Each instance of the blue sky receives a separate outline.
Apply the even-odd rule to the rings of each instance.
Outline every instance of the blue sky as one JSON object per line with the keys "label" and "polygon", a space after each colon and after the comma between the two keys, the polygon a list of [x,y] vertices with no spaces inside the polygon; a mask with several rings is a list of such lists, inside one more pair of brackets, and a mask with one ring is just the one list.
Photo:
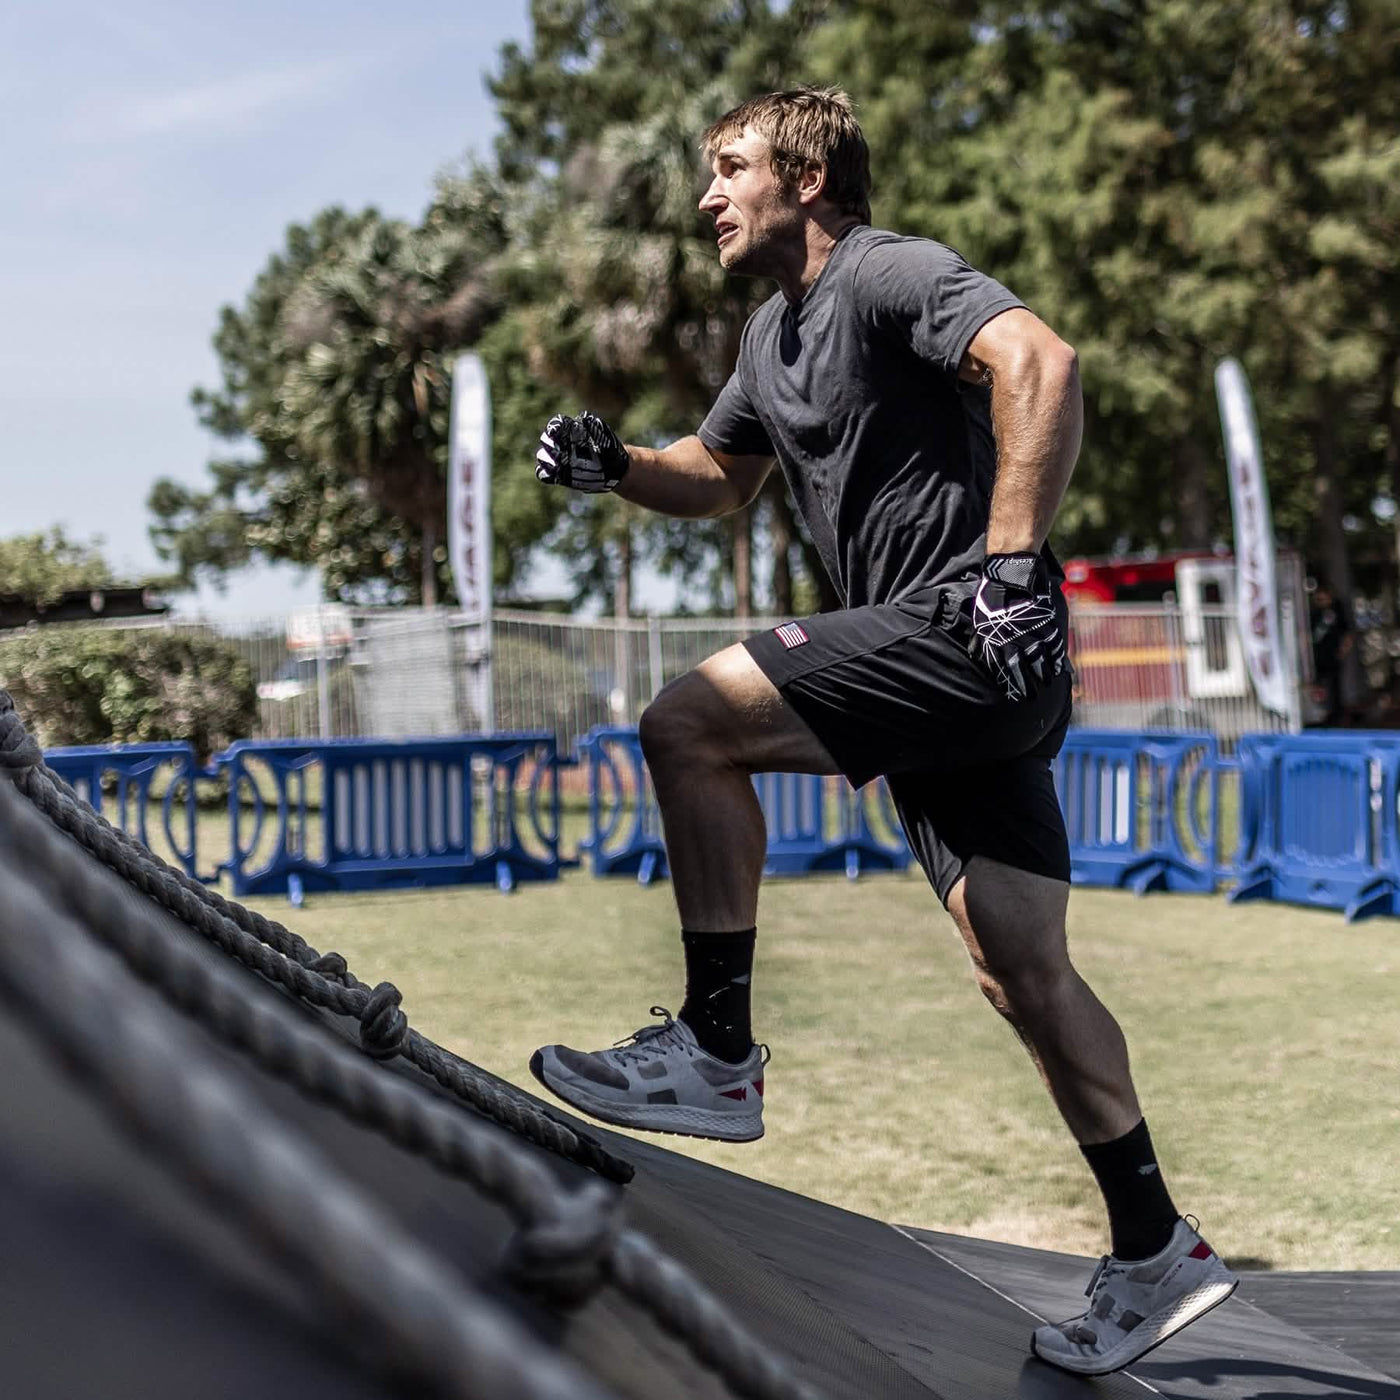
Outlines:
{"label": "blue sky", "polygon": [[[435,172],[490,148],[496,124],[483,79],[506,40],[529,41],[527,0],[445,5],[432,0],[399,10],[361,3],[245,3],[241,7],[137,2],[120,6],[92,3],[10,7],[0,56],[0,180],[0,307],[5,333],[0,349],[0,535],[63,524],[80,537],[102,536],[117,567],[136,574],[158,567],[147,537],[146,493],[159,475],[199,483],[216,446],[197,424],[187,399],[193,385],[218,383],[210,339],[221,304],[240,301],[287,226],[334,202],[415,219],[426,205]],[[276,613],[316,599],[315,581],[283,570],[234,578],[225,597],[203,590],[198,605],[222,613]]]}

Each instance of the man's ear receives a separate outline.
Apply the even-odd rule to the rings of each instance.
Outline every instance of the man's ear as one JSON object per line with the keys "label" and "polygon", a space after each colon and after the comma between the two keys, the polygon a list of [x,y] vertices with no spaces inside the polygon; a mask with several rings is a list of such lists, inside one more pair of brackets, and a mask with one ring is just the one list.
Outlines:
{"label": "man's ear", "polygon": [[825,165],[818,162],[808,162],[798,179],[796,188],[800,204],[811,205],[824,194],[827,174]]}

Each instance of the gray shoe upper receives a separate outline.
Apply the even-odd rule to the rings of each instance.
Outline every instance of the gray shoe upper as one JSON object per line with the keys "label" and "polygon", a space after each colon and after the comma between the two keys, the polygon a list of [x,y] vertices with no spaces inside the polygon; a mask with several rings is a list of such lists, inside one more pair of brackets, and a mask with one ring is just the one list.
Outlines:
{"label": "gray shoe upper", "polygon": [[689,1027],[661,1007],[652,1007],[652,1014],[664,1018],[659,1024],[648,1025],[610,1049],[584,1053],[559,1044],[542,1048],[548,1073],[567,1084],[571,1080],[597,1097],[644,1103],[670,1103],[728,1112],[761,1105],[766,1048],[755,1045],[746,1060],[735,1065],[715,1058],[701,1048]]}

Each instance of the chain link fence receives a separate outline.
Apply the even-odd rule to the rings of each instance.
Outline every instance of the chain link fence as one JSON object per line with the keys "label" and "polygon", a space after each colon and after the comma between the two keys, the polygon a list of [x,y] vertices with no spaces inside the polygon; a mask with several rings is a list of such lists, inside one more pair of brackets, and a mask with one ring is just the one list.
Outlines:
{"label": "chain link fence", "polygon": [[[359,609],[327,605],[284,616],[211,620],[171,618],[118,620],[101,626],[155,627],[221,637],[235,647],[251,668],[259,696],[257,737],[404,737],[466,732],[551,730],[564,754],[595,725],[632,725],[661,687],[718,651],[786,618],[583,618],[518,610],[496,610],[488,631],[480,619],[441,609]],[[1209,607],[1192,616],[1169,604],[1075,605],[1071,615],[1071,654],[1075,667],[1075,725],[1127,729],[1208,730],[1229,744],[1241,733],[1298,729],[1300,717],[1270,714],[1254,697],[1238,642],[1234,609]]]}
{"label": "chain link fence", "polygon": [[[1240,642],[1235,608],[1206,606],[1191,614],[1174,604],[1078,604],[1071,609],[1070,655],[1075,669],[1074,725],[1088,727],[1132,730],[1203,731],[1215,734],[1227,748],[1243,733],[1296,732],[1302,726],[1301,691],[1295,695],[1288,714],[1280,715],[1264,708],[1255,695]],[[1291,609],[1285,605],[1283,631],[1286,645],[1293,644]],[[1295,675],[1301,660],[1294,645],[1292,657]]]}

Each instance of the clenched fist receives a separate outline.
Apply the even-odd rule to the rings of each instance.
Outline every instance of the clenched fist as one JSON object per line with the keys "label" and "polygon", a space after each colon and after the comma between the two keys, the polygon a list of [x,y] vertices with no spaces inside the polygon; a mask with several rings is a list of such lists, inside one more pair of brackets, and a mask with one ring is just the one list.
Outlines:
{"label": "clenched fist", "polygon": [[626,449],[606,422],[589,410],[576,417],[556,415],[550,419],[541,437],[535,460],[536,477],[545,484],[559,485],[587,493],[600,493],[614,491],[630,465]]}

